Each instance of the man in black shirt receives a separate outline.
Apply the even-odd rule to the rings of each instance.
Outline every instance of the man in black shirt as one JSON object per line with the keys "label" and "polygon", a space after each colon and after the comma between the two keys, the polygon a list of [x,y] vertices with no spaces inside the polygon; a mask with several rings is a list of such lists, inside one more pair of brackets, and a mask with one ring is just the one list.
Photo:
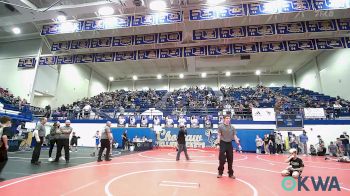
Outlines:
{"label": "man in black shirt", "polygon": [[127,131],[126,129],[122,135],[122,148],[123,150],[127,150],[128,148],[127,147],[128,143],[127,145],[128,142]]}
{"label": "man in black shirt", "polygon": [[190,159],[187,153],[187,150],[185,137],[187,136],[187,132],[184,126],[180,126],[180,128],[177,139],[178,145],[178,150],[177,154],[176,161],[179,161],[180,159],[180,155],[183,150],[185,154],[187,160],[191,160]]}
{"label": "man in black shirt", "polygon": [[348,156],[350,159],[350,155],[349,142],[349,135],[347,135],[347,132],[343,132],[343,133],[340,137],[340,139],[342,142],[344,149],[344,156]]}
{"label": "man in black shirt", "polygon": [[282,176],[291,176],[294,178],[298,178],[301,174],[303,170],[304,166],[303,161],[298,157],[297,156],[297,150],[293,148],[289,151],[291,155],[287,158],[285,162],[291,164],[286,169],[281,172]]}
{"label": "man in black shirt", "polygon": [[[6,164],[8,159],[7,152],[9,148],[8,139],[9,133],[10,135],[11,120],[9,117],[5,116],[4,116],[0,118],[0,175],[2,171]],[[2,180],[2,178],[0,178],[0,183]]]}

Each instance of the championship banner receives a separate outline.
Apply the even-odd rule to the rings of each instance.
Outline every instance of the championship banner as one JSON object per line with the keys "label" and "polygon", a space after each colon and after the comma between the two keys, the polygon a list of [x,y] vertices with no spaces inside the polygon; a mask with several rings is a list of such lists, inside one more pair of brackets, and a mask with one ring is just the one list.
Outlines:
{"label": "championship banner", "polygon": [[232,49],[234,54],[238,54],[253,53],[258,53],[259,51],[259,47],[258,43],[248,43],[246,44],[234,44],[232,45]]}
{"label": "championship banner", "polygon": [[71,40],[70,49],[86,49],[90,47],[90,40],[88,39],[82,39],[80,40]]}
{"label": "championship banner", "polygon": [[215,19],[215,14],[216,14],[214,10],[209,8],[206,8],[202,9],[196,9],[190,10],[190,20],[206,20]]}
{"label": "championship banner", "polygon": [[345,48],[344,39],[342,38],[332,38],[328,39],[316,39],[317,48],[320,49],[338,49]]}
{"label": "championship banner", "polygon": [[55,65],[56,63],[56,61],[57,57],[55,56],[46,56],[44,57],[40,57],[39,60],[39,65]]}
{"label": "championship banner", "polygon": [[186,127],[187,126],[187,122],[186,117],[185,117],[182,115],[180,115],[178,121],[178,126],[180,127],[182,126]]}
{"label": "championship banner", "polygon": [[75,54],[74,63],[80,64],[78,63],[89,63],[93,62],[94,56],[94,54],[77,54],[76,56]]}
{"label": "championship banner", "polygon": [[60,64],[73,64],[74,62],[74,56],[72,55],[66,55],[62,56],[58,56],[57,58],[57,62],[58,66]]}
{"label": "championship banner", "polygon": [[208,48],[208,55],[210,56],[214,55],[212,56],[224,55],[228,55],[233,54],[232,50],[231,45],[221,45],[215,46],[209,45]]}
{"label": "championship banner", "polygon": [[144,26],[157,25],[168,24],[179,23],[183,22],[183,12],[181,11],[174,11],[174,12],[149,14],[145,15],[136,15],[132,17],[132,26],[136,27],[137,26]]}
{"label": "championship banner", "polygon": [[110,52],[108,53],[96,53],[94,56],[94,62],[100,63],[105,62],[113,62],[114,60],[115,53]]}
{"label": "championship banner", "polygon": [[158,43],[164,43],[181,42],[182,40],[182,32],[180,31],[176,32],[173,32],[159,33],[158,38]]}
{"label": "championship banner", "polygon": [[219,28],[219,32],[220,38],[233,38],[246,37],[247,33],[246,32],[246,27],[244,26],[240,27],[231,27],[223,28]]}
{"label": "championship banner", "polygon": [[324,10],[339,9],[343,9],[350,8],[350,1],[348,0],[311,0],[313,4],[314,9],[319,10]]}
{"label": "championship banner", "polygon": [[173,12],[166,13],[162,12],[158,13],[157,14],[158,19],[157,24],[168,24],[179,23],[183,22],[183,11],[175,11]]}
{"label": "championship banner", "polygon": [[198,9],[194,9],[190,10],[190,20],[196,21],[197,20],[202,20],[219,19],[228,18],[247,15],[247,6],[244,4],[240,4],[238,5],[234,5],[223,7],[225,6],[220,6],[209,8]]}
{"label": "championship banner", "polygon": [[302,33],[306,33],[305,23],[303,22],[293,22],[289,23],[280,23],[276,24],[277,35],[278,34],[287,34]]}
{"label": "championship banner", "polygon": [[345,30],[349,31],[350,29],[350,20],[349,18],[347,19],[338,19],[337,22],[339,30]]}
{"label": "championship banner", "polygon": [[159,51],[158,49],[155,49],[151,50],[139,50],[138,53],[138,59],[157,59],[159,55]]}
{"label": "championship banner", "polygon": [[161,124],[161,122],[162,116],[153,116],[153,126],[160,126]]}
{"label": "championship banner", "polygon": [[325,113],[324,108],[304,108],[304,117],[307,118],[315,119],[316,118],[326,118],[326,117]]}
{"label": "championship banner", "polygon": [[290,51],[294,51],[311,50],[315,50],[317,49],[316,46],[315,40],[298,40],[294,41],[290,41],[286,42],[288,43],[288,50]]}
{"label": "championship banner", "polygon": [[91,39],[91,47],[89,48],[94,48],[109,47],[111,46],[111,42],[112,38],[110,37],[104,37],[102,38],[95,38]]}
{"label": "championship banner", "polygon": [[156,44],[158,39],[158,34],[147,34],[145,35],[137,35],[133,36],[135,37],[135,45],[153,44]]}
{"label": "championship banner", "polygon": [[137,126],[136,121],[136,117],[132,115],[133,116],[129,116],[128,127],[136,127]]}
{"label": "championship banner", "polygon": [[53,42],[51,49],[51,51],[55,51],[68,50],[70,49],[70,43],[72,42],[68,41],[63,41],[59,42]]}
{"label": "championship banner", "polygon": [[174,116],[170,116],[170,115],[166,117],[165,120],[165,124],[166,122],[165,126],[168,127],[174,127],[174,120],[177,118]]}
{"label": "championship banner", "polygon": [[172,48],[168,49],[159,49],[160,57],[161,58],[178,58],[183,57],[182,50],[184,48]]}
{"label": "championship banner", "polygon": [[184,55],[185,57],[196,56],[205,56],[207,52],[207,47],[205,46],[200,46],[196,47],[185,47],[184,50]]}
{"label": "championship banner", "polygon": [[131,16],[127,16],[123,17],[124,16],[120,16],[118,17],[111,17],[107,18],[99,19],[88,20],[84,21],[84,29],[85,31],[100,30],[110,29],[125,28],[130,26],[131,18]]}
{"label": "championship banner", "polygon": [[308,0],[293,0],[291,1],[274,1],[263,3],[254,3],[248,4],[248,11],[249,15],[257,15],[270,14],[283,13],[300,12],[308,10],[312,10],[311,6]]}
{"label": "championship banner", "polygon": [[123,115],[119,115],[118,118],[118,122],[117,127],[125,127],[126,121],[126,117]]}
{"label": "championship banner", "polygon": [[136,60],[136,51],[127,51],[125,52],[116,52],[115,57],[116,55],[115,60],[116,61],[132,60]]}
{"label": "championship banner", "polygon": [[143,127],[148,127],[148,116],[143,115],[142,117],[141,115],[141,121],[140,126]]}
{"label": "championship banner", "polygon": [[306,25],[308,32],[319,32],[332,31],[336,31],[337,29],[336,21],[334,20],[324,20],[320,21],[306,21]]}
{"label": "championship banner", "polygon": [[252,113],[253,121],[275,121],[276,119],[276,115],[274,109],[275,108],[252,108]]}
{"label": "championship banner", "polygon": [[41,30],[41,35],[51,35],[65,33],[73,33],[83,31],[84,21],[75,22],[69,21],[66,22],[58,24],[55,24],[43,25],[42,32]]}
{"label": "championship banner", "polygon": [[35,58],[20,58],[18,64],[18,68],[35,68],[36,60]]}
{"label": "championship banner", "polygon": [[349,37],[345,37],[344,41],[347,48],[350,48],[350,38]]}
{"label": "championship banner", "polygon": [[206,115],[208,116],[205,116],[203,120],[204,122],[204,127],[207,128],[211,128],[212,126],[212,121],[213,117],[210,115]]}
{"label": "championship banner", "polygon": [[276,31],[275,28],[275,24],[269,24],[265,25],[261,25],[247,26],[247,32],[248,36],[265,36],[274,35]]}
{"label": "championship banner", "polygon": [[197,30],[193,30],[193,35],[192,40],[205,40],[218,39],[219,37],[219,32],[218,34],[219,30],[216,28],[214,29],[205,29]]}
{"label": "championship banner", "polygon": [[120,37],[113,37],[112,46],[128,46],[133,45],[134,41],[134,37],[132,36],[124,36]]}
{"label": "championship banner", "polygon": [[199,128],[199,116],[191,116],[190,123],[191,121],[191,128]]}
{"label": "championship banner", "polygon": [[286,42],[284,41],[280,42],[270,42],[262,43],[261,41],[260,46],[260,52],[275,52],[288,51]]}

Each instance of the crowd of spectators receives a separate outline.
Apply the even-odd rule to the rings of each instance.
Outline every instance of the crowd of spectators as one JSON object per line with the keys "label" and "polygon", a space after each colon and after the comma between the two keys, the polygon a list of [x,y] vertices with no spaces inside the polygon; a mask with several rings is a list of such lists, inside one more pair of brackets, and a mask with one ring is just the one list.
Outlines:
{"label": "crowd of spectators", "polygon": [[21,97],[17,96],[17,97],[12,94],[9,90],[8,88],[4,88],[0,87],[0,102],[6,106],[11,107],[8,109],[16,109],[20,110],[22,109],[24,105],[28,104],[26,99],[22,99]]}

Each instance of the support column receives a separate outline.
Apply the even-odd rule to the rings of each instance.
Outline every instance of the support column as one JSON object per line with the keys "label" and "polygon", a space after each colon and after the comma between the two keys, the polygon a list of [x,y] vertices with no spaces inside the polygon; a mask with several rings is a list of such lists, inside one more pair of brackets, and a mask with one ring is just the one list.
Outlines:
{"label": "support column", "polygon": [[35,84],[37,81],[38,67],[39,63],[39,59],[41,55],[44,43],[43,39],[40,44],[40,46],[37,54],[35,60],[36,58],[35,69],[34,80],[32,86],[30,94],[30,98],[29,103],[33,103],[34,99]]}

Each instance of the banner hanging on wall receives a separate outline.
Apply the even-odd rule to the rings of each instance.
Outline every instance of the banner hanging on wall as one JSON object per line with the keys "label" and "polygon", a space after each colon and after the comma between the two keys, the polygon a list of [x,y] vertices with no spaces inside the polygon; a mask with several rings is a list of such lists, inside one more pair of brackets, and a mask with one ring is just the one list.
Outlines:
{"label": "banner hanging on wall", "polygon": [[276,115],[274,109],[275,108],[252,108],[252,113],[253,121],[275,121],[276,119]]}
{"label": "banner hanging on wall", "polygon": [[304,117],[307,118],[315,119],[320,118],[326,118],[326,117],[325,113],[324,108],[304,108]]}

